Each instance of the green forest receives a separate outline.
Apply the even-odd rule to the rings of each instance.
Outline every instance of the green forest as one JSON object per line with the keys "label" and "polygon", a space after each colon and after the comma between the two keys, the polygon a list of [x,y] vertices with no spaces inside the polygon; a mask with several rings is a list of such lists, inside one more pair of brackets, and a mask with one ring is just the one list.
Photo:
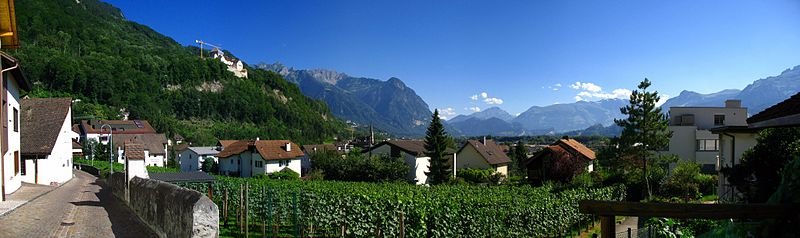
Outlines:
{"label": "green forest", "polygon": [[16,3],[20,48],[9,52],[20,60],[24,74],[34,85],[34,89],[27,94],[32,97],[70,97],[81,100],[73,105],[74,119],[120,119],[120,108],[130,112],[129,119],[146,119],[159,131],[171,135],[178,133],[197,145],[215,144],[217,139],[290,139],[300,143],[318,143],[331,140],[346,128],[344,123],[334,118],[325,103],[305,97],[297,86],[284,80],[280,75],[246,66],[250,78],[236,78],[220,60],[208,58],[200,59],[198,47],[184,46],[146,26],[126,20],[120,10],[108,4],[94,0],[83,1],[79,4],[71,0],[39,1],[23,0]]}

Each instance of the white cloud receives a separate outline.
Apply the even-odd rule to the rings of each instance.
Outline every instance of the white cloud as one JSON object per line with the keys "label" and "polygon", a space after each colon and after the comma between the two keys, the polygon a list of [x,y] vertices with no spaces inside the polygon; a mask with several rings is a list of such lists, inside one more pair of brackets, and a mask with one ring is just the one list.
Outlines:
{"label": "white cloud", "polygon": [[563,86],[559,83],[558,83],[553,86],[555,87],[559,87]]}
{"label": "white cloud", "polygon": [[[546,87],[554,91],[558,91],[562,85],[560,83],[556,83],[556,84]],[[543,86],[542,88],[544,88]]]}
{"label": "white cloud", "polygon": [[464,109],[474,112],[479,112],[482,110],[478,107],[469,107]]}
{"label": "white cloud", "polygon": [[612,99],[628,99],[633,91],[627,89],[623,89],[619,88],[621,89],[616,89],[609,93],[607,92],[593,92],[583,91],[578,93],[575,97],[576,101],[586,100],[587,101],[595,100]]}
{"label": "white cloud", "polygon": [[447,108],[440,108],[438,109],[440,118],[446,120],[457,114],[453,108],[449,107]]}
{"label": "white cloud", "polygon": [[662,95],[658,95],[660,96],[660,99],[657,103],[656,101],[656,106],[659,107],[665,103],[670,97],[669,95],[663,94]]}
{"label": "white cloud", "polygon": [[480,94],[481,98],[485,98],[484,99],[488,97],[488,93],[484,92],[481,92]]}
{"label": "white cloud", "polygon": [[503,100],[502,99],[491,97],[493,98],[488,98],[484,99],[484,101],[486,104],[493,105],[498,105],[503,104]]}
{"label": "white cloud", "polygon": [[598,92],[602,91],[602,88],[599,86],[595,84],[591,83],[587,83],[575,82],[574,84],[570,85],[570,88],[592,92]]}
{"label": "white cloud", "polygon": [[474,96],[473,94],[470,98],[471,100],[476,101],[478,100],[478,96],[476,93]]}

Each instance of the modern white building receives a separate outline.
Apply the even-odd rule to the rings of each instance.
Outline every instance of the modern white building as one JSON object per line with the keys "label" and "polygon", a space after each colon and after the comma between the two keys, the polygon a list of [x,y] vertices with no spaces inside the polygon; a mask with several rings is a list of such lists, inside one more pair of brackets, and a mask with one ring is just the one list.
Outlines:
{"label": "modern white building", "polygon": [[21,165],[20,143],[21,139],[20,126],[20,95],[22,90],[31,90],[31,85],[24,77],[17,60],[4,52],[0,51],[0,68],[2,68],[2,73],[0,73],[0,95],[2,95],[2,102],[1,111],[3,124],[0,144],[2,144],[2,158],[0,162],[0,195],[2,195],[2,200],[5,200],[6,194],[10,194],[21,188],[22,177],[20,173]]}
{"label": "modern white building", "polygon": [[[406,179],[419,185],[428,184],[428,179],[425,173],[429,171],[430,159],[425,153],[425,142],[420,140],[393,140],[382,142],[374,146],[364,153],[370,155],[386,155],[395,158],[401,158],[410,168]],[[451,149],[448,149],[447,153],[448,160],[452,165],[452,158],[457,156],[455,151]]]}
{"label": "modern white building", "polygon": [[57,185],[65,183],[73,177],[72,168],[73,144],[71,126],[72,119],[70,98],[31,98],[22,100],[21,109],[21,153],[23,161],[20,171],[23,182],[35,184],[50,185]]}
{"label": "modern white building", "polygon": [[168,153],[167,148],[168,142],[167,137],[163,134],[113,134],[112,138],[112,142],[117,148],[117,163],[124,163],[124,145],[127,143],[132,142],[143,146],[146,166],[164,167],[166,165],[168,158]]}
{"label": "modern white building", "polygon": [[248,177],[267,174],[277,172],[286,169],[290,169],[301,175],[301,160],[305,155],[298,145],[288,140],[248,140],[230,141],[228,140],[220,141],[222,148],[218,155],[219,167],[219,172],[224,175],[235,176]]}
{"label": "modern white building", "polygon": [[[701,165],[702,171],[708,173],[716,173],[718,166],[718,156],[720,155],[721,141],[721,136],[711,132],[711,128],[724,127],[747,126],[747,108],[741,107],[741,100],[727,100],[724,107],[671,107],[669,113],[670,124],[669,129],[673,134],[667,150],[661,152],[667,154],[672,154],[677,156],[682,160],[693,161]],[[740,141],[736,143],[744,143],[744,141]]]}
{"label": "modern white building", "polygon": [[213,146],[215,147],[189,147],[181,152],[179,156],[180,160],[180,167],[182,172],[189,172],[200,171],[202,167],[203,162],[207,159],[212,159],[215,163],[219,163],[217,155],[220,153],[221,147]]}

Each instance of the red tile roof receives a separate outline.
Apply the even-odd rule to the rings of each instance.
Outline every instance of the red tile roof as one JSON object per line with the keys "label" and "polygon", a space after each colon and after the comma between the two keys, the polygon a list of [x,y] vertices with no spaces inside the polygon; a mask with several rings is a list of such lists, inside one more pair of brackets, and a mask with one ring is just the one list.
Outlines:
{"label": "red tile roof", "polygon": [[143,160],[145,159],[144,146],[141,144],[136,143],[132,142],[128,142],[124,144],[124,154],[128,160]]}
{"label": "red tile roof", "polygon": [[[217,156],[221,158],[226,158],[240,154],[246,151],[250,151],[254,150],[258,152],[264,160],[275,160],[292,159],[304,156],[302,149],[296,144],[288,140],[260,140],[256,141],[250,140],[240,140],[229,144],[228,146],[223,146],[223,150]],[[290,144],[291,150],[287,152],[286,143]],[[222,143],[221,139],[220,143]]]}
{"label": "red tile roof", "polygon": [[506,164],[511,162],[511,159],[506,155],[501,146],[496,144],[493,140],[487,140],[485,145],[481,141],[475,140],[468,140],[466,144],[458,151],[460,152],[468,146],[475,148],[484,159],[491,165]]}
{"label": "red tile roof", "polygon": [[82,133],[87,134],[100,134],[102,125],[107,124],[112,127],[113,134],[153,134],[157,133],[155,129],[150,125],[148,121],[144,120],[82,120],[80,126]]}
{"label": "red tile roof", "polygon": [[596,159],[596,153],[581,143],[573,139],[561,139],[553,145],[558,145],[571,152],[572,153],[576,153],[581,155],[587,159],[592,160]]}

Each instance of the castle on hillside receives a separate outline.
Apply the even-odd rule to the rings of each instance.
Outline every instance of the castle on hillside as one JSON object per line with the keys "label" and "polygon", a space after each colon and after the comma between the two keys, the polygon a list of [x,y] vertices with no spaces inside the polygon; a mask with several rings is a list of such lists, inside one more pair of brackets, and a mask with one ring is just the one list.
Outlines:
{"label": "castle on hillside", "polygon": [[218,48],[214,48],[210,54],[214,59],[218,59],[222,62],[227,65],[229,71],[234,73],[237,77],[244,78],[248,78],[248,73],[244,66],[242,61],[238,59],[230,57],[225,56],[223,51]]}

